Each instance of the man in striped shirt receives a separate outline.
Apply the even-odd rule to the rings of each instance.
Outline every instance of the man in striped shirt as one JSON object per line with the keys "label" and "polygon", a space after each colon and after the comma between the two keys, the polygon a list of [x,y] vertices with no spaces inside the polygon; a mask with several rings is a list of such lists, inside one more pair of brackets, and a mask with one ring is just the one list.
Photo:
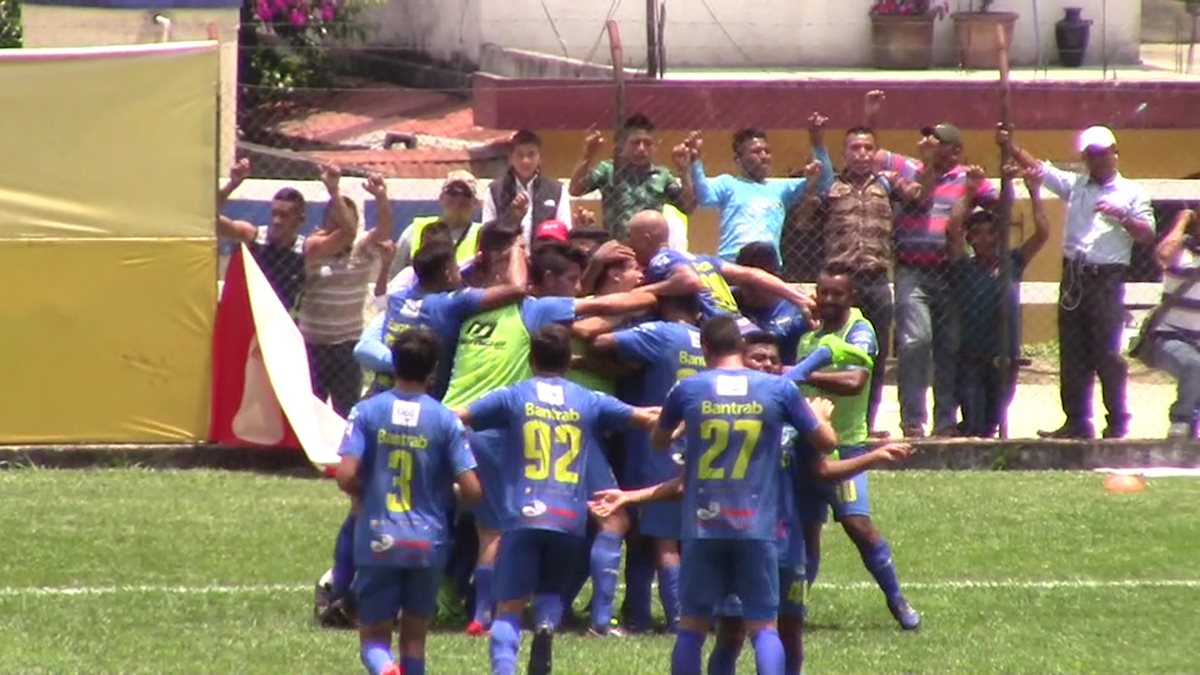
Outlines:
{"label": "man in striped shirt", "polygon": [[[947,271],[947,229],[952,208],[966,195],[967,183],[961,133],[954,125],[944,122],[921,130],[920,160],[884,151],[877,155],[880,170],[897,172],[901,177],[916,180],[920,184],[919,200],[898,205],[894,222],[895,258],[896,329],[901,426],[905,437],[922,437],[927,416],[926,403],[931,357],[934,373],[934,436],[954,436],[957,428],[957,403],[955,398],[956,364],[959,341],[959,326],[957,305]],[[984,181],[974,195],[974,206],[994,209],[998,204],[998,192],[990,182]]]}
{"label": "man in striped shirt", "polygon": [[[1169,411],[1169,438],[1194,438],[1197,411],[1200,407],[1200,284],[1192,283],[1184,296],[1165,312],[1155,328],[1153,347],[1153,364],[1177,378],[1177,397]],[[1156,259],[1163,269],[1163,299],[1184,289],[1200,270],[1200,238],[1197,231],[1200,227],[1200,219],[1195,211],[1185,209],[1178,214],[1169,232],[1155,249]]]}
{"label": "man in striped shirt", "polygon": [[[354,356],[354,347],[364,328],[363,311],[367,287],[377,272],[383,246],[391,240],[394,219],[387,196],[386,184],[379,175],[371,175],[363,187],[376,201],[378,209],[374,228],[366,232],[360,232],[332,257],[306,264],[306,279],[299,315],[299,326],[307,347],[314,391],[321,400],[329,398],[339,415],[346,416],[359,397],[362,386],[362,375]],[[340,227],[339,223],[327,216],[321,226],[322,231]],[[344,200],[354,213],[353,226],[357,232],[357,211],[349,200]]]}

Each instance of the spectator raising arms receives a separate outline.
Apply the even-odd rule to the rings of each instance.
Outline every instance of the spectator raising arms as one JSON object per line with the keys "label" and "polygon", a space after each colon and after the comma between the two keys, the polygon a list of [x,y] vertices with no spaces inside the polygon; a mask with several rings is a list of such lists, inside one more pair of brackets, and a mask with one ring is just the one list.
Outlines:
{"label": "spectator raising arms", "polygon": [[624,239],[632,216],[644,210],[663,211],[665,205],[670,204],[686,214],[692,213],[696,203],[694,187],[688,169],[690,150],[682,144],[675,147],[672,157],[682,176],[677,179],[667,168],[653,164],[653,157],[657,144],[653,134],[655,127],[647,116],[638,114],[630,117],[624,124],[617,166],[610,160],[595,162],[603,142],[603,136],[592,127],[584,142],[583,154],[572,174],[569,189],[571,196],[579,197],[596,190],[601,192],[604,226],[614,238]]}
{"label": "spectator raising arms", "polygon": [[1060,345],[1061,400],[1066,420],[1061,428],[1040,435],[1058,438],[1092,438],[1094,431],[1092,424],[1092,386],[1098,374],[1108,415],[1104,438],[1122,438],[1128,433],[1129,416],[1126,401],[1127,365],[1120,352],[1124,318],[1124,283],[1134,242],[1152,243],[1156,224],[1148,194],[1142,186],[1121,176],[1118,169],[1119,156],[1115,134],[1106,127],[1090,127],[1079,135],[1076,148],[1087,168],[1087,174],[1073,174],[1036,159],[1014,144],[1009,130],[998,128],[997,142],[1008,145],[1013,157],[1027,168],[1042,167],[1045,187],[1067,204],[1058,322]]}
{"label": "spectator raising arms", "polygon": [[765,131],[751,128],[741,129],[733,135],[734,160],[741,170],[741,175],[723,174],[710,180],[706,177],[701,156],[703,141],[699,131],[692,131],[685,142],[691,153],[691,172],[699,207],[720,208],[718,255],[729,262],[735,260],[740,250],[748,244],[759,241],[771,242],[780,261],[780,245],[786,213],[804,197],[825,193],[833,179],[833,166],[824,144],[824,126],[828,119],[815,112],[808,119],[810,142],[816,162],[806,168],[804,177],[767,182],[772,163],[772,155]]}

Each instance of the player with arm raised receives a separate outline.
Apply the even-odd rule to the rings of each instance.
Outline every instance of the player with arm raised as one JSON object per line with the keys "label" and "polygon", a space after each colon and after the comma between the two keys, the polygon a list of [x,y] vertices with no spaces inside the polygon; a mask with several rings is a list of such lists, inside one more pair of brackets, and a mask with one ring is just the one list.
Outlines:
{"label": "player with arm raised", "polygon": [[[358,570],[352,586],[357,598],[362,662],[371,675],[422,675],[425,671],[425,644],[429,623],[437,608],[437,595],[448,547],[449,527],[446,515],[453,503],[455,484],[464,503],[480,499],[480,487],[462,423],[452,412],[426,394],[439,357],[438,339],[429,329],[417,328],[399,337],[394,346],[396,387],[354,405],[340,450],[342,460],[337,472],[338,486],[361,503],[362,515],[354,530],[354,555]],[[390,648],[396,613],[401,611],[398,664]]]}
{"label": "player with arm raised", "polygon": [[[645,366],[627,401],[636,405],[661,407],[674,383],[707,368],[700,346],[699,304],[695,295],[663,297],[659,303],[660,320],[643,323],[632,328],[598,336],[593,343],[593,350],[602,356],[615,356],[622,361]],[[660,597],[669,632],[677,627],[679,616],[680,517],[678,504],[649,504],[638,511],[639,534],[652,540]],[[679,475],[682,464],[682,447],[674,447],[668,452],[653,451],[645,434],[633,430],[625,435],[626,464],[630,467],[625,482],[634,489],[664,482]],[[630,605],[632,611],[647,615],[635,617],[643,624],[649,624],[649,594],[644,598],[645,608]]]}
{"label": "player with arm raised", "polygon": [[[644,211],[634,216],[630,223],[628,245],[633,250],[638,261],[645,269],[647,285],[644,289],[659,295],[699,294],[704,319],[727,314],[739,316],[739,309],[729,285],[754,289],[765,294],[789,301],[799,306],[809,306],[811,302],[808,296],[768,272],[727,262],[716,256],[700,256],[667,248],[667,222],[659,212]],[[745,320],[742,327],[748,331],[754,326]]]}
{"label": "player with arm raised", "polygon": [[501,437],[502,483],[507,502],[493,588],[498,610],[491,631],[491,671],[497,675],[515,674],[519,640],[520,613],[534,594],[544,615],[535,617],[536,628],[528,672],[534,675],[550,672],[553,631],[562,614],[562,596],[570,579],[571,566],[563,564],[577,549],[587,523],[588,472],[607,469],[597,433],[603,429],[624,429],[635,424],[649,429],[656,417],[652,411],[638,410],[611,397],[585,389],[563,378],[571,362],[570,331],[565,326],[547,325],[533,334],[528,351],[532,378],[489,393],[459,413],[472,428],[499,430]]}
{"label": "player with arm raised", "polygon": [[[466,322],[460,332],[451,378],[444,401],[450,407],[463,408],[490,392],[532,377],[528,360],[531,334],[550,324],[572,322],[580,315],[608,315],[644,310],[655,305],[655,296],[642,292],[622,293],[588,299],[573,298],[582,274],[582,263],[578,261],[557,261],[565,255],[555,244],[541,245],[532,260],[530,290],[535,297],[527,297],[520,302],[476,315]],[[493,562],[498,548],[505,505],[493,487],[499,483],[501,473],[502,437],[494,430],[471,434],[471,446],[479,463],[485,494],[475,514],[479,538],[479,554],[475,575],[475,614],[467,632],[482,635],[491,621],[491,583]],[[495,232],[507,236],[507,247],[489,255],[505,256],[515,247],[523,247],[519,227],[497,224]],[[619,566],[619,547],[615,564]]]}
{"label": "player with arm raised", "polygon": [[[866,446],[869,436],[867,421],[873,360],[878,350],[873,328],[854,304],[854,284],[850,267],[835,263],[827,266],[818,277],[817,293],[819,328],[801,338],[796,364],[784,376],[801,384],[805,395],[827,397],[835,403],[832,422],[837,435],[837,456],[842,459],[853,459],[870,454]],[[809,476],[802,477],[800,512],[805,523],[806,573],[809,587],[814,583],[819,571],[821,527],[827,516],[827,506],[832,506],[834,516],[857,547],[864,564],[880,586],[891,612],[903,629],[912,630],[920,626],[920,617],[901,592],[890,548],[871,520],[867,475],[862,473],[836,484]]]}

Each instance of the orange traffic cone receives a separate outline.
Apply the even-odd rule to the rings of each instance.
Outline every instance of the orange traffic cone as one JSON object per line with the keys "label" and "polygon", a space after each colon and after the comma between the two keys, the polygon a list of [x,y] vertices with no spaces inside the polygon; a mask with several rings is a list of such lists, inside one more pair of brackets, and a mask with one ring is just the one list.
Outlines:
{"label": "orange traffic cone", "polygon": [[1106,479],[1104,483],[1104,487],[1108,492],[1123,493],[1130,493],[1139,492],[1143,490],[1145,486],[1143,479],[1137,475],[1110,474]]}

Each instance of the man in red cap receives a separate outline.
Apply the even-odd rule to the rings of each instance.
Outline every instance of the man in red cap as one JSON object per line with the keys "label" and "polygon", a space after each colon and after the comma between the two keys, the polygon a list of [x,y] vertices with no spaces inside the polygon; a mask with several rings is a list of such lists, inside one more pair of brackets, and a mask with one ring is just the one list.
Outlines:
{"label": "man in red cap", "polygon": [[555,241],[567,244],[570,240],[570,227],[562,221],[558,220],[548,220],[536,226],[533,231],[533,240],[535,244],[539,242],[548,241]]}

